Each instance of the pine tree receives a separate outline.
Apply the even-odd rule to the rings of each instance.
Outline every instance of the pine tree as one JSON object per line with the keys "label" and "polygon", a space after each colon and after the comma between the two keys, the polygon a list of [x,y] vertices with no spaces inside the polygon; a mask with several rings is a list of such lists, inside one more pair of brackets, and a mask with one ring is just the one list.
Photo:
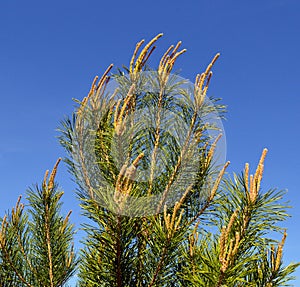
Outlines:
{"label": "pine tree", "polygon": [[27,191],[28,208],[25,208],[20,196],[15,207],[1,219],[0,236],[0,287],[55,287],[66,286],[66,283],[73,274],[76,266],[76,258],[74,253],[72,244],[74,232],[73,227],[69,222],[70,212],[64,219],[60,214],[61,203],[60,202],[63,192],[59,190],[57,184],[54,182],[60,158],[56,163],[49,177],[47,171],[41,186],[36,186]]}
{"label": "pine tree", "polygon": [[[49,176],[47,171],[41,186],[27,190],[28,208],[24,208],[20,197],[15,207],[0,220],[0,286],[53,287],[66,286],[68,280],[77,270],[80,287],[136,287],[199,286],[211,287],[265,286],[287,286],[300,263],[283,264],[283,247],[288,233],[278,225],[287,218],[289,205],[282,201],[285,192],[271,189],[263,192],[261,185],[267,149],[264,149],[256,169],[251,176],[248,163],[241,175],[234,174],[232,178],[225,173],[229,162],[219,166],[217,159],[220,139],[219,130],[213,117],[224,114],[224,106],[216,99],[208,99],[207,93],[212,74],[212,68],[220,54],[215,56],[204,72],[196,76],[195,83],[191,85],[172,70],[176,60],[186,49],[180,50],[181,42],[169,48],[161,59],[157,69],[152,70],[147,64],[161,33],[143,47],[144,40],[137,44],[129,65],[113,73],[111,64],[101,78],[95,77],[88,95],[78,105],[72,117],[62,122],[60,141],[69,156],[65,160],[74,179],[78,185],[77,195],[86,221],[83,227],[87,235],[82,239],[83,246],[77,262],[72,243],[74,232],[69,220],[70,213],[64,218],[60,214],[62,192],[54,181],[59,160]],[[278,242],[271,237],[275,233],[282,233],[282,240]]]}
{"label": "pine tree", "polygon": [[[142,48],[144,40],[137,44],[128,68],[120,69],[118,73],[109,75],[112,65],[108,68],[100,79],[95,78],[87,97],[78,102],[78,108],[71,119],[66,119],[62,124],[60,141],[70,156],[66,160],[73,176],[78,184],[78,195],[84,215],[91,221],[83,226],[87,234],[83,241],[79,271],[79,286],[89,287],[100,286],[118,287],[213,286],[266,286],[284,286],[292,278],[291,274],[299,264],[295,263],[284,266],[282,262],[282,251],[286,236],[285,230],[282,241],[278,243],[269,236],[271,232],[283,232],[277,225],[287,217],[287,204],[282,203],[283,192],[272,190],[265,192],[260,189],[266,152],[265,148],[254,175],[249,175],[248,163],[242,175],[223,178],[228,162],[221,168],[215,165],[214,157],[218,136],[213,142],[209,136],[209,129],[214,129],[203,120],[208,115],[215,112],[222,114],[224,107],[214,100],[214,107],[206,103],[207,91],[212,74],[211,70],[219,55],[215,56],[204,72],[196,77],[192,90],[176,75],[171,73],[176,60],[185,50],[180,50],[181,42],[169,48],[163,56],[156,70],[151,70],[146,64],[155,47],[154,45],[163,34],[159,34]],[[168,127],[175,127],[180,144],[168,131]],[[118,84],[113,93],[108,92],[111,80]],[[175,194],[170,191],[175,183],[177,188]],[[147,170],[146,175],[138,171]]]}

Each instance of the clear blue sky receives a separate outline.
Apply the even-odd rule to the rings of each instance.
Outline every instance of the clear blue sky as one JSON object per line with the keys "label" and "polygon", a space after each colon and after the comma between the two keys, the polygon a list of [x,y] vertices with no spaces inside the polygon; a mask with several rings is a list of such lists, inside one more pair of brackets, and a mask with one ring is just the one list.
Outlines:
{"label": "clear blue sky", "polygon": [[[81,98],[86,95],[94,75],[102,73],[111,62],[118,66],[128,63],[136,42],[143,38],[149,39],[160,32],[165,33],[154,56],[154,62],[169,45],[181,40],[188,52],[179,59],[176,67],[182,69],[181,75],[192,80],[198,72],[202,71],[217,51],[222,55],[214,69],[214,74],[211,84],[210,94],[221,98],[228,107],[227,120],[224,124],[227,135],[227,157],[231,162],[230,171],[241,172],[245,162],[250,162],[253,171],[264,146],[270,150],[265,167],[264,188],[276,187],[289,190],[286,198],[295,207],[291,210],[292,218],[287,222],[288,237],[284,254],[286,261],[300,261],[299,243],[300,201],[299,177],[300,173],[299,134],[300,112],[299,58],[300,44],[300,2],[296,0],[208,1],[195,0],[191,1],[103,1],[99,0],[77,1],[28,1],[1,0],[0,5],[0,96],[1,102],[0,123],[0,214],[14,205],[18,195],[23,194],[28,186],[41,181],[45,170],[52,167],[57,158],[65,155],[56,138],[59,121],[73,110],[72,98]],[[80,223],[78,203],[75,199],[73,191],[75,187],[65,167],[61,164],[58,176],[59,183],[65,191],[63,212],[73,208],[72,221]],[[300,282],[300,270],[297,274]]]}

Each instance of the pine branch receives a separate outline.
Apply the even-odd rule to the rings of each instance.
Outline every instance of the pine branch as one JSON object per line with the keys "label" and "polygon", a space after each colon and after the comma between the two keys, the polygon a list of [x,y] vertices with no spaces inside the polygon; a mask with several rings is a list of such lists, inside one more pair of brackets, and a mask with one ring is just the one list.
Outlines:
{"label": "pine branch", "polygon": [[[28,190],[29,211],[25,210],[23,204],[20,203],[21,196],[14,209],[4,217],[0,231],[0,267],[2,262],[3,266],[7,266],[11,268],[3,271],[14,278],[12,282],[13,286],[42,287],[59,287],[63,286],[73,273],[76,266],[76,262],[73,249],[70,245],[74,233],[69,222],[70,212],[64,220],[59,214],[60,200],[62,193],[58,193],[56,185],[54,182],[59,159],[56,164],[48,180],[48,170],[46,173],[42,185],[42,189],[33,190],[33,189]],[[3,279],[4,282],[10,280],[9,277]]]}
{"label": "pine branch", "polygon": [[[84,238],[79,275],[81,287],[108,286],[122,287],[213,286],[219,287],[258,286],[287,282],[298,264],[281,267],[282,243],[272,254],[273,260],[261,253],[273,240],[267,237],[269,230],[280,231],[277,223],[287,218],[286,205],[281,201],[283,193],[271,191],[263,193],[260,189],[266,149],[263,153],[253,176],[249,176],[249,165],[245,166],[244,174],[232,180],[224,177],[229,161],[218,171],[214,165],[215,153],[220,135],[212,142],[211,130],[218,130],[214,123],[206,122],[210,115],[224,112],[224,106],[218,104],[217,99],[210,99],[215,105],[211,105],[206,99],[212,76],[212,68],[220,54],[216,54],[203,73],[197,75],[193,87],[186,88],[185,81],[171,74],[176,59],[186,51],[180,50],[181,42],[171,46],[163,55],[156,70],[151,70],[146,64],[155,49],[154,45],[163,34],[159,34],[143,46],[144,40],[137,43],[128,68],[119,69],[118,75],[109,76],[111,65],[105,72],[97,84],[98,76],[94,80],[88,96],[81,100],[73,120],[66,120],[62,129],[61,143],[66,149],[70,158],[66,160],[79,187],[78,194],[84,214],[93,223],[83,225],[88,237]],[[118,86],[112,93],[107,88],[112,78]],[[179,184],[175,194],[170,193],[175,184]],[[257,270],[257,265],[266,273],[261,276]]]}

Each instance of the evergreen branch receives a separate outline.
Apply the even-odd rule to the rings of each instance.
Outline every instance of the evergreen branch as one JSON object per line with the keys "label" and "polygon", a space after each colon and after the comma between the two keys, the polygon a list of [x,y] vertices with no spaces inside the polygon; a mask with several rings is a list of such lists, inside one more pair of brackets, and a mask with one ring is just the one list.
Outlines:
{"label": "evergreen branch", "polygon": [[122,229],[121,222],[121,217],[119,216],[117,216],[117,229],[116,248],[116,263],[117,273],[116,275],[117,287],[122,287],[122,275],[121,258],[122,254],[121,245],[121,227]]}
{"label": "evergreen branch", "polygon": [[5,215],[2,222],[2,226],[0,232],[0,250],[5,253],[4,254],[5,258],[4,259],[8,262],[10,267],[11,267],[18,278],[28,287],[35,287],[28,283],[27,281],[21,273],[17,268],[11,258],[11,252],[8,251],[6,247],[7,233],[9,232],[6,228],[10,225],[8,224],[13,224],[14,226],[14,220],[18,220],[18,214],[20,210],[20,201],[21,197],[20,196],[16,204],[15,210],[13,209],[12,211],[10,223],[8,223]]}
{"label": "evergreen branch", "polygon": [[47,204],[45,207],[45,222],[46,238],[48,254],[49,266],[49,272],[50,286],[52,287],[54,286],[53,281],[53,266],[52,257],[51,242],[50,227],[49,210]]}
{"label": "evergreen branch", "polygon": [[17,269],[11,259],[9,255],[9,253],[6,249],[5,246],[4,246],[0,243],[1,244],[1,248],[4,252],[5,254],[5,258],[9,263],[10,265],[13,269],[18,278],[28,287],[34,287],[33,285],[29,284],[26,280]]}
{"label": "evergreen branch", "polygon": [[[213,165],[214,154],[219,137],[211,144],[210,129],[217,130],[213,123],[205,123],[206,117],[224,110],[222,105],[211,106],[205,100],[212,76],[212,68],[220,54],[215,56],[204,72],[196,76],[194,86],[186,89],[185,83],[171,74],[175,61],[186,49],[180,50],[181,42],[169,48],[163,55],[155,72],[145,66],[155,48],[154,44],[163,35],[159,34],[143,47],[144,39],[137,44],[128,68],[113,77],[119,85],[112,96],[104,94],[110,78],[106,72],[96,86],[97,78],[93,81],[89,95],[80,103],[74,125],[70,121],[65,124],[61,142],[70,155],[74,143],[78,145],[78,159],[69,160],[69,166],[79,186],[79,195],[84,214],[93,224],[83,224],[87,235],[82,253],[79,275],[81,287],[109,286],[124,287],[163,287],[214,286],[219,287],[262,286],[287,284],[298,264],[282,267],[282,251],[284,240],[276,247],[271,247],[270,257],[262,253],[273,241],[265,235],[271,230],[281,231],[277,224],[288,216],[285,210],[288,205],[280,203],[283,193],[272,191],[261,193],[260,187],[266,150],[264,150],[254,175],[249,177],[249,167],[246,163],[243,176],[228,180],[223,178],[229,162],[217,173]],[[140,218],[127,217],[122,214],[131,214],[131,203],[138,202],[144,196],[156,199],[152,215]],[[101,173],[100,181],[87,171],[90,158],[84,149],[90,134],[85,125],[92,129],[96,137],[95,145],[91,147],[96,156],[95,170]],[[181,194],[169,195],[175,182],[185,181]],[[195,174],[196,179],[190,181],[186,175],[180,176],[181,170]],[[139,114],[135,119],[135,112],[143,112],[143,108],[151,113],[148,119]],[[94,132],[93,114],[96,110],[99,118]],[[165,110],[176,115],[175,119],[164,115]],[[173,208],[164,204],[169,201],[177,201]],[[93,194],[93,183],[101,187]],[[162,165],[163,171],[156,178],[156,173]],[[78,139],[71,138],[77,128]],[[110,184],[106,189],[101,177]],[[147,75],[143,70],[152,72],[153,77]],[[83,107],[88,114],[83,120]],[[204,202],[202,194],[208,190]],[[141,211],[144,204],[136,208]],[[148,123],[157,125],[149,128]],[[180,126],[181,120],[185,126]]]}
{"label": "evergreen branch", "polygon": [[188,225],[190,225],[201,216],[210,205],[213,200],[218,189],[221,181],[224,175],[227,168],[230,163],[228,160],[219,173],[219,174],[216,180],[208,198],[202,208],[189,220]]}
{"label": "evergreen branch", "polygon": [[49,197],[53,189],[54,185],[54,180],[57,172],[57,168],[59,163],[61,160],[60,157],[55,164],[53,169],[50,175],[47,187],[44,192],[45,214],[44,212],[45,218],[45,224],[46,240],[48,256],[49,272],[50,287],[54,287],[53,276],[53,263],[52,259],[51,236],[50,222],[49,205]]}
{"label": "evergreen branch", "polygon": [[29,267],[29,270],[34,274],[37,279],[39,283],[40,284],[41,284],[40,279],[39,281],[38,274],[36,268],[33,267],[24,249],[24,247],[21,242],[21,236],[19,231],[21,230],[16,230],[17,234],[18,244],[19,248],[21,251],[25,260],[27,263]]}
{"label": "evergreen branch", "polygon": [[170,245],[171,238],[168,238],[165,246],[164,247],[160,256],[160,258],[156,267],[154,270],[154,272],[150,282],[148,285],[148,287],[150,287],[154,286],[155,282],[156,281],[160,271],[162,269],[166,254],[167,254],[169,243]]}

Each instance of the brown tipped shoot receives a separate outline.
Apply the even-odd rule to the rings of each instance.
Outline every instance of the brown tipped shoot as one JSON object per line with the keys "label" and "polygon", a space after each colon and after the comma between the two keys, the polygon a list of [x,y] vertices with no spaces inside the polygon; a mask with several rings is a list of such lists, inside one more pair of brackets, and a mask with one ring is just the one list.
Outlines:
{"label": "brown tipped shoot", "polygon": [[259,192],[260,190],[260,186],[263,174],[265,158],[268,150],[265,148],[263,151],[258,164],[254,175],[250,175],[250,181],[249,178],[249,164],[245,165],[244,177],[246,189],[247,196],[249,199],[251,203],[255,203]]}
{"label": "brown tipped shoot", "polygon": [[50,175],[48,183],[48,190],[52,190],[53,189],[55,177],[57,173],[57,169],[59,164],[61,160],[61,158],[59,158],[55,164],[53,169]]}
{"label": "brown tipped shoot", "polygon": [[143,40],[137,43],[137,44],[130,62],[129,70],[131,77],[131,78],[134,82],[136,76],[138,72],[140,72],[153,52],[155,48],[154,44],[157,40],[163,36],[163,35],[164,34],[160,33],[147,43],[138,56],[137,55],[139,50],[145,41],[146,40]]}

